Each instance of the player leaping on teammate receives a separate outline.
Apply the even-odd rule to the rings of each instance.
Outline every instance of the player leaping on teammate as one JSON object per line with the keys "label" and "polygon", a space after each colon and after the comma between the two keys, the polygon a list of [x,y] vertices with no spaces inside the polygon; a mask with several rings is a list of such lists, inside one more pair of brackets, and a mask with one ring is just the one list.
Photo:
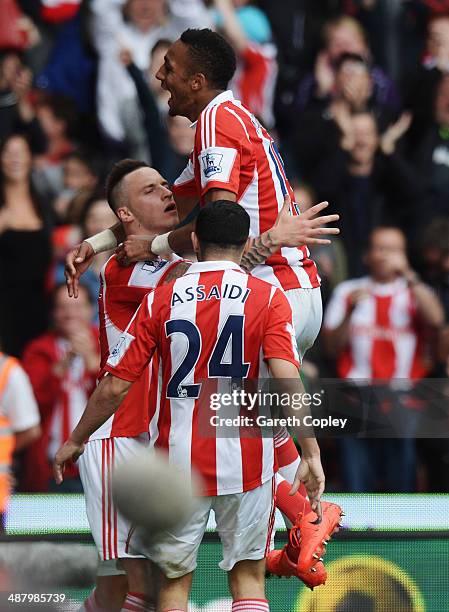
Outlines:
{"label": "player leaping on teammate", "polygon": [[[338,228],[322,226],[339,220],[337,215],[315,217],[328,203],[321,203],[300,215],[278,151],[272,138],[256,119],[226,88],[235,71],[235,55],[229,44],[215,32],[205,29],[187,31],[171,46],[157,75],[163,88],[170,92],[169,114],[187,116],[196,126],[194,150],[186,168],[173,187],[176,203],[181,219],[186,219],[197,204],[201,206],[218,199],[236,201],[246,209],[251,219],[250,235],[254,237],[253,245],[242,261],[242,268],[284,290],[291,305],[300,361],[313,343],[321,327],[322,310],[319,277],[306,245],[329,243],[327,236],[338,234]],[[149,242],[128,237],[121,250],[128,262],[174,251],[182,252],[191,249],[190,233],[193,227],[189,225],[151,238]],[[78,275],[88,263],[95,251],[111,248],[124,238],[121,229],[116,227],[92,238],[91,244],[85,242],[67,258],[69,287],[76,285]],[[295,534],[301,530],[303,541],[311,521],[304,521],[304,513],[311,508],[305,507],[291,534],[288,559],[287,550],[268,561],[271,572],[281,575],[292,572],[291,560],[295,563],[299,560],[298,576],[304,566]],[[280,472],[291,484],[299,459],[293,441],[283,432],[277,438]],[[311,551],[317,550],[332,533],[339,515],[335,504],[323,505],[323,521],[320,528],[307,535],[312,541]],[[289,208],[291,232],[283,236],[271,231],[284,206]],[[320,560],[315,566],[314,585],[323,583],[326,576]],[[306,554],[309,564],[314,553],[310,552]]]}

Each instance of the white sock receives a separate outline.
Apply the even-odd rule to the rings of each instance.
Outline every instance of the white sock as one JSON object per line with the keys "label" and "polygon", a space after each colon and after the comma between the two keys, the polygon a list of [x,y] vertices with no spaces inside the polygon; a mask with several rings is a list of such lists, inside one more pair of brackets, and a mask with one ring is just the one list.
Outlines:
{"label": "white sock", "polygon": [[155,612],[155,607],[153,603],[151,603],[140,594],[136,593],[127,593],[125,600],[122,606],[121,612]]}

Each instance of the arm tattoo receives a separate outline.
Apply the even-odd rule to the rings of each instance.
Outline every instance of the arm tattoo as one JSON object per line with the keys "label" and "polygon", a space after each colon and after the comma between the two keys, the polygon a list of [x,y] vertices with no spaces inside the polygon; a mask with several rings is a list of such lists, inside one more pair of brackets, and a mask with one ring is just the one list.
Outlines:
{"label": "arm tattoo", "polygon": [[191,264],[188,262],[181,262],[172,268],[167,274],[164,279],[162,283],[164,285],[169,283],[173,280],[179,278],[184,275],[187,270],[189,269]]}
{"label": "arm tattoo", "polygon": [[248,273],[258,265],[262,264],[274,253],[280,248],[274,245],[269,230],[263,234],[255,239],[253,245],[247,253],[243,255],[241,262],[241,267]]}

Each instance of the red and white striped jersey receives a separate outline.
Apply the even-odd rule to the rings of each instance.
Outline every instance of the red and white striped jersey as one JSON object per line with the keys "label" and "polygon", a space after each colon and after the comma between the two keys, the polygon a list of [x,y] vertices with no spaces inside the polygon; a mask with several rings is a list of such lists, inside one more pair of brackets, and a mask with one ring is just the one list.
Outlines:
{"label": "red and white striped jersey", "polygon": [[267,359],[278,358],[290,361],[299,367],[293,330],[291,308],[285,295],[278,288],[246,274],[233,262],[212,261],[193,264],[184,276],[156,290],[145,298],[133,322],[109,358],[105,369],[120,378],[130,381],[136,380],[156,350],[162,362],[162,382],[156,446],[168,450],[170,462],[190,473],[193,466],[204,480],[203,494],[212,496],[242,492],[259,486],[272,477],[275,470],[273,439],[260,436],[260,431],[255,424],[250,435],[242,436],[242,429],[237,427],[232,436],[217,435],[217,428],[211,427],[210,418],[217,414],[210,404],[210,393],[225,388],[229,391],[231,378],[257,379],[268,375]]}
{"label": "red and white striped jersey", "polygon": [[274,124],[273,108],[274,96],[277,74],[276,47],[270,43],[259,44],[252,42],[239,54],[236,73],[230,84],[230,88],[234,93],[236,98],[270,129]]}
{"label": "red and white striped jersey", "polygon": [[387,380],[395,378],[418,379],[426,375],[427,371],[424,359],[425,355],[423,329],[416,310],[415,300],[404,279],[385,284],[376,283],[368,277],[343,282],[337,286],[329,302],[324,320],[324,328],[330,330],[337,328],[342,322],[349,309],[349,296],[354,290],[365,289],[369,295],[357,303],[350,317],[349,345],[338,361],[338,373],[341,378],[369,379],[383,379]]}
{"label": "red and white striped jersey", "polygon": [[[210,189],[217,188],[235,193],[238,201],[250,215],[250,235],[255,237],[270,229],[274,224],[283,205],[284,195],[288,193],[294,203],[294,193],[286,177],[282,160],[272,138],[253,115],[235,98],[230,90],[215,97],[202,112],[196,124],[195,145],[187,166],[173,186],[175,196],[198,196],[201,205],[205,205],[205,195]],[[319,287],[320,281],[315,263],[310,259],[310,254],[306,245],[298,248],[282,248],[262,265],[256,267],[251,274],[286,290],[290,289]],[[291,215],[299,215],[299,207],[292,203]]]}
{"label": "red and white striped jersey", "polygon": [[[99,309],[100,329],[101,371],[106,363],[109,355],[126,329],[145,295],[163,281],[166,274],[183,260],[177,257],[172,262],[160,259],[153,261],[139,262],[131,266],[124,267],[119,265],[114,254],[106,263],[101,272],[100,277]],[[116,413],[91,435],[90,440],[114,437],[134,437],[149,431],[151,417],[157,402],[158,384],[150,384],[151,380],[157,380],[157,363],[143,371],[141,377],[134,385]]]}

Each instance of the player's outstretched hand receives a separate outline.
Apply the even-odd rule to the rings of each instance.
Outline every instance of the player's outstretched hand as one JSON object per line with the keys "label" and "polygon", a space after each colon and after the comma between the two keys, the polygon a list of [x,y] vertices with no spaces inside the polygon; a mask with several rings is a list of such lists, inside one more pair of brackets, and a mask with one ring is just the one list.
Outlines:
{"label": "player's outstretched hand", "polygon": [[146,261],[155,259],[157,256],[152,253],[150,247],[155,235],[148,236],[136,235],[129,235],[124,242],[119,245],[115,251],[118,263],[123,266],[126,266],[139,261]]}
{"label": "player's outstretched hand", "polygon": [[84,444],[78,444],[69,438],[57,452],[55,458],[53,465],[53,471],[55,480],[57,485],[62,484],[66,461],[76,461],[84,451]]}
{"label": "player's outstretched hand", "polygon": [[340,234],[340,230],[336,227],[322,227],[335,222],[339,221],[339,215],[335,214],[322,216],[318,216],[324,209],[328,207],[328,202],[322,202],[313,206],[309,209],[300,215],[294,216],[290,215],[291,203],[291,199],[287,194],[284,199],[284,204],[270,233],[273,241],[280,247],[296,247],[304,245],[327,245],[332,242],[322,236],[335,235]]}
{"label": "player's outstretched hand", "polygon": [[66,257],[65,266],[65,275],[67,288],[69,296],[76,298],[78,297],[79,283],[79,278],[90,266],[95,256],[92,246],[87,242],[84,241],[69,252]]}
{"label": "player's outstretched hand", "polygon": [[294,495],[299,489],[301,482],[304,483],[312,509],[321,520],[322,514],[320,500],[325,488],[325,477],[321,462],[320,455],[309,457],[301,457],[301,461],[296,473],[295,478],[289,495]]}

